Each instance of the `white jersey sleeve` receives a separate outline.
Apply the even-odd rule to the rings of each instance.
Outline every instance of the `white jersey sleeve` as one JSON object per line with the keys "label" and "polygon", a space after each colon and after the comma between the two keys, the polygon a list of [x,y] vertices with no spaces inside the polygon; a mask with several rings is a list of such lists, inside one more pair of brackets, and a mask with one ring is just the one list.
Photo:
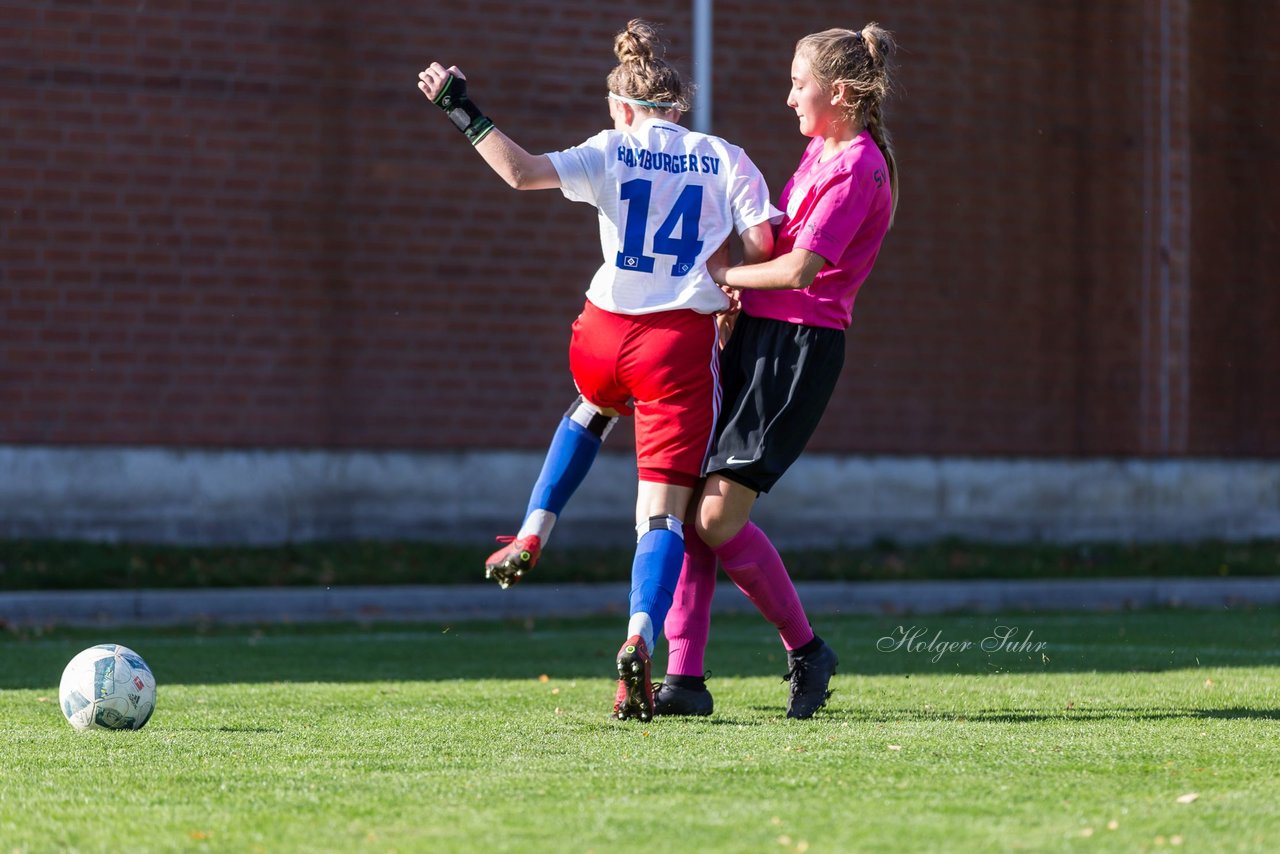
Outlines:
{"label": "white jersey sleeve", "polygon": [[671,122],[651,119],[632,132],[605,131],[572,148],[548,155],[560,178],[564,197],[598,207],[602,262],[587,292],[587,298],[601,309],[623,314],[643,314],[682,309],[711,314],[728,308],[728,299],[707,273],[706,261],[731,234],[776,218],[764,178],[742,149],[717,137],[691,132]]}
{"label": "white jersey sleeve", "polygon": [[596,206],[601,182],[605,176],[605,161],[604,150],[608,143],[608,131],[602,131],[579,145],[563,151],[549,153],[548,157],[559,175],[562,194],[571,201],[589,203]]}
{"label": "white jersey sleeve", "polygon": [[737,148],[738,157],[733,172],[734,177],[729,186],[731,206],[733,213],[736,233],[740,233],[751,227],[764,222],[780,222],[783,214],[770,203],[768,187],[762,174],[742,149]]}

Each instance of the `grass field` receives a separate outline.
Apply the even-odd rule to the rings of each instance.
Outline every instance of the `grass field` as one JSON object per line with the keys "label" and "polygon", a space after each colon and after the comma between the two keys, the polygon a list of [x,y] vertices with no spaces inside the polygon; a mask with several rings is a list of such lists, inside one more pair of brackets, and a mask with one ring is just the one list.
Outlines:
{"label": "grass field", "polygon": [[[823,618],[819,629],[843,658],[831,705],[810,722],[782,718],[784,664],[775,635],[755,617],[717,618],[708,659],[717,714],[698,720],[610,721],[611,660],[621,639],[617,619],[525,624],[274,627],[193,631],[124,629],[0,635],[0,851],[622,851],[1270,851],[1280,840],[1280,611],[1262,610],[919,618]],[[63,664],[82,647],[107,640],[128,644],[147,658],[159,680],[158,710],[144,731],[75,733],[57,709],[56,687]],[[1016,628],[1019,650],[979,648],[1003,626]]]}

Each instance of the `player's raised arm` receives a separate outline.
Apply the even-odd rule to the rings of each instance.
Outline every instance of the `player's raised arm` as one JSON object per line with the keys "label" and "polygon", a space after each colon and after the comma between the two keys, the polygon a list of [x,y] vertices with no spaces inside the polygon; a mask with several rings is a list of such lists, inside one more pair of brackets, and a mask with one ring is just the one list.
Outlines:
{"label": "player's raised arm", "polygon": [[467,93],[466,77],[456,65],[446,69],[439,62],[434,62],[420,73],[418,87],[434,103],[442,109],[472,144],[490,167],[512,187],[521,190],[552,189],[560,187],[559,175],[547,155],[532,155],[496,128],[493,122],[482,113]]}

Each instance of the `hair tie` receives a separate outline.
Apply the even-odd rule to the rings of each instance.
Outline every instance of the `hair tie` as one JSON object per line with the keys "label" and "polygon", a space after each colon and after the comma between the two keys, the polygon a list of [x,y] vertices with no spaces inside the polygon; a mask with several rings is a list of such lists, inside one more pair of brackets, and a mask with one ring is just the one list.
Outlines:
{"label": "hair tie", "polygon": [[667,109],[673,108],[678,106],[677,102],[663,102],[630,98],[622,96],[611,91],[607,94],[610,99],[638,106]]}

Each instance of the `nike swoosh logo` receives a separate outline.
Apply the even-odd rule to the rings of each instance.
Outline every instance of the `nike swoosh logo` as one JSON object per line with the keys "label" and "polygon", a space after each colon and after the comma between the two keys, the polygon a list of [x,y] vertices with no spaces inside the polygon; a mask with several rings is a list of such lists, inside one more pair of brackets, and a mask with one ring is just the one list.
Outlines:
{"label": "nike swoosh logo", "polygon": [[738,464],[746,464],[755,462],[757,460],[751,459],[742,459],[735,456],[731,456],[726,459],[726,463],[731,465]]}

